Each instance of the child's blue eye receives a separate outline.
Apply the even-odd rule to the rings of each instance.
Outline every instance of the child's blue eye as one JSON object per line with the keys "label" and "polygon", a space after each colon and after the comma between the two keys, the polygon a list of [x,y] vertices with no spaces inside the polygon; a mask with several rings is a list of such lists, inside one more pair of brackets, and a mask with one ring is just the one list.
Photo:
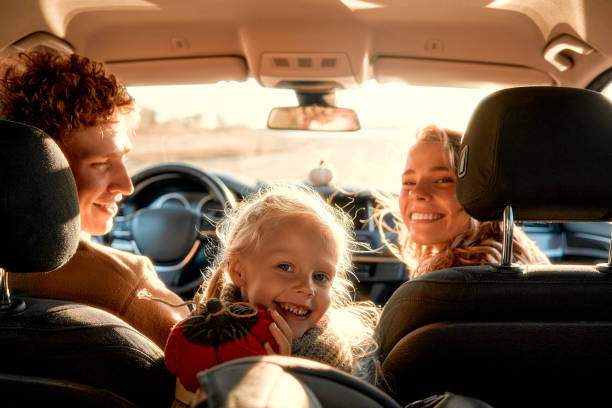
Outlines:
{"label": "child's blue eye", "polygon": [[329,280],[327,275],[323,273],[317,273],[313,275],[313,279],[316,281],[324,282]]}
{"label": "child's blue eye", "polygon": [[288,272],[292,272],[293,270],[293,266],[289,264],[279,264],[278,267],[282,270]]}

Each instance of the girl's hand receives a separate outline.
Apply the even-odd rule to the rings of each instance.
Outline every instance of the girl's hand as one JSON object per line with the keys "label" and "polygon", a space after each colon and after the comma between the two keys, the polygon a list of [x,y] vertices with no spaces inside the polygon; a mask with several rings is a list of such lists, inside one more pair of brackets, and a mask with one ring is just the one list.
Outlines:
{"label": "girl's hand", "polygon": [[291,329],[283,317],[276,311],[272,309],[271,316],[274,322],[270,324],[269,329],[272,335],[276,341],[279,347],[278,353],[276,353],[267,341],[264,346],[268,354],[291,355],[292,333]]}

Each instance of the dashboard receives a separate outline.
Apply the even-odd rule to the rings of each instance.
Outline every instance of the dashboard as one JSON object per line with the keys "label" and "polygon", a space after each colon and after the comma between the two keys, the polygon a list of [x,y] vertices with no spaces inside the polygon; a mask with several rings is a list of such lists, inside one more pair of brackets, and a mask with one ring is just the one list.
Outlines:
{"label": "dashboard", "polygon": [[[202,280],[203,274],[213,262],[217,251],[217,243],[214,229],[217,222],[221,220],[228,202],[232,205],[266,185],[260,181],[241,178],[228,174],[201,170],[184,164],[158,165],[133,176],[134,193],[122,202],[112,230],[107,235],[94,238],[107,245],[151,258],[160,277],[168,287],[186,299],[190,299]],[[370,191],[351,191],[333,187],[312,185],[331,204],[346,211],[353,219],[355,238],[372,249],[360,251],[353,256],[354,269],[352,278],[356,288],[355,298],[368,299],[382,305],[399,285],[407,280],[408,274],[404,264],[400,262],[385,249],[372,218],[375,203]]]}
{"label": "dashboard", "polygon": [[[248,195],[267,185],[260,181],[240,178],[230,174],[206,171],[184,164],[163,164],[146,170],[134,176],[134,193],[122,202],[112,230],[108,235],[94,238],[107,245],[151,258],[158,274],[170,289],[186,299],[190,299],[201,283],[208,268],[214,261],[218,248],[215,231],[216,223],[222,219],[227,206],[234,205]],[[357,252],[353,255],[355,294],[356,299],[368,299],[382,305],[401,284],[408,279],[408,271],[405,265],[394,257],[384,246],[373,219],[375,201],[371,191],[312,185],[331,204],[347,212],[353,220],[355,238],[370,249]],[[554,263],[580,263],[607,262],[611,232],[609,223],[518,223],[517,227],[522,228]]]}

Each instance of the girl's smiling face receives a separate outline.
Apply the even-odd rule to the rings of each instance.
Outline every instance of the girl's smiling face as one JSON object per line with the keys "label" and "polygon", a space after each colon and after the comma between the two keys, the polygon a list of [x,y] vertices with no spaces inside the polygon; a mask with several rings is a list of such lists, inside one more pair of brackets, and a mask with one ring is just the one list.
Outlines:
{"label": "girl's smiling face", "polygon": [[331,289],[339,259],[337,245],[331,233],[322,229],[316,221],[294,217],[284,219],[262,228],[261,236],[257,247],[236,256],[229,263],[229,273],[232,280],[241,290],[243,300],[261,308],[275,310],[285,319],[292,331],[293,339],[300,337],[309,329],[315,326],[327,311],[331,303]]}
{"label": "girl's smiling face", "polygon": [[468,229],[470,218],[458,201],[456,193],[456,175],[450,163],[449,152],[442,143],[428,142],[418,142],[409,149],[404,173],[402,175],[402,188],[399,201],[402,217],[413,241],[422,245],[443,246]]}

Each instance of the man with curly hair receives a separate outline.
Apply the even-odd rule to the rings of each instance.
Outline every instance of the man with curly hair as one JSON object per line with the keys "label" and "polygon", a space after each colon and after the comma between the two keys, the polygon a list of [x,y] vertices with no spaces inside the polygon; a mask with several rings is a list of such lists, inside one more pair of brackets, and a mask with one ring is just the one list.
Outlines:
{"label": "man with curly hair", "polygon": [[125,165],[126,156],[132,148],[130,135],[135,125],[137,113],[133,99],[115,76],[107,72],[103,64],[82,56],[60,54],[50,51],[29,51],[5,58],[0,69],[0,114],[9,120],[25,123],[40,128],[56,141],[66,156],[75,178],[78,192],[82,234],[77,251],[71,260],[63,267],[51,273],[8,274],[12,291],[25,295],[70,300],[106,309],[126,321],[163,348],[172,326],[188,314],[187,307],[175,308],[160,302],[143,301],[137,298],[137,293],[145,288],[153,296],[171,303],[180,303],[181,299],[167,288],[157,275],[149,259],[92,242],[89,236],[105,234],[111,230],[120,199],[133,192],[133,186]]}

